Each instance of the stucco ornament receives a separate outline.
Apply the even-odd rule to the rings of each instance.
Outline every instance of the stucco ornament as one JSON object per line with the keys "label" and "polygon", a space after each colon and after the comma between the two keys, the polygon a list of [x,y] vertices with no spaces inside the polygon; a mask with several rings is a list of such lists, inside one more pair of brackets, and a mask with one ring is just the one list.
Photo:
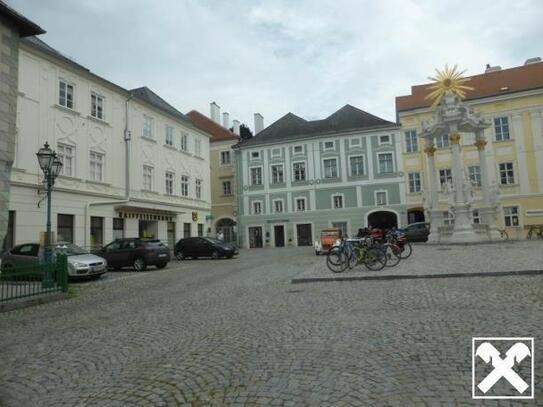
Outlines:
{"label": "stucco ornament", "polygon": [[465,71],[457,71],[457,64],[451,69],[447,64],[443,70],[436,69],[436,75],[428,78],[435,83],[427,87],[431,91],[424,99],[433,101],[432,108],[436,107],[444,96],[452,97],[456,96],[460,99],[464,99],[467,91],[475,89],[463,84],[471,79],[462,77]]}

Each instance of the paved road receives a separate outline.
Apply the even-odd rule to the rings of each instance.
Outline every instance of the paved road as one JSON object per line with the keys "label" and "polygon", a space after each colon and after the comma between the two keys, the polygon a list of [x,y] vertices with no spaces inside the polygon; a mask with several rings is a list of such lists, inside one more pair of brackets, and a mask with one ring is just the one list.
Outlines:
{"label": "paved road", "polygon": [[[203,260],[174,263],[166,270],[122,275],[77,287],[77,298],[0,315],[0,406],[16,406],[255,405],[446,405],[450,401],[471,405],[471,337],[476,336],[536,336],[536,354],[543,354],[543,276],[339,283],[289,284],[290,279],[314,262],[313,252],[299,249],[271,249],[243,253],[239,259],[215,261]],[[543,368],[536,358],[536,399],[530,403],[543,405]]]}

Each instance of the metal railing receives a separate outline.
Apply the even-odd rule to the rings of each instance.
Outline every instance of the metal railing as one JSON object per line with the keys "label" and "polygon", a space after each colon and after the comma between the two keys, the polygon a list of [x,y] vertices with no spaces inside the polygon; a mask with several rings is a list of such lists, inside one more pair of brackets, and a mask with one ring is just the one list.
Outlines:
{"label": "metal railing", "polygon": [[53,263],[47,264],[35,264],[26,266],[8,267],[0,267],[0,303],[23,298],[59,292],[66,292],[68,288],[68,269],[67,256],[63,255],[58,255]]}

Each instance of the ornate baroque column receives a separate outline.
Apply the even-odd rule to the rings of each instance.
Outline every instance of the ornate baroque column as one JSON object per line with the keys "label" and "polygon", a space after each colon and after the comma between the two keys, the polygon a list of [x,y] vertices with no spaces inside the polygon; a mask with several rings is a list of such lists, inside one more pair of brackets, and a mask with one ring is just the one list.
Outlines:
{"label": "ornate baroque column", "polygon": [[453,184],[455,189],[455,204],[464,204],[465,202],[463,189],[464,181],[462,160],[460,152],[460,141],[461,137],[460,134],[455,131],[450,134],[449,138],[451,145],[453,166],[452,171]]}
{"label": "ornate baroque column", "polygon": [[442,222],[442,214],[439,209],[438,194],[438,189],[436,172],[434,156],[436,149],[431,141],[430,141],[424,151],[426,153],[428,160],[428,164],[430,197],[430,214],[431,218],[429,242],[438,243],[440,240],[439,229],[438,229]]}

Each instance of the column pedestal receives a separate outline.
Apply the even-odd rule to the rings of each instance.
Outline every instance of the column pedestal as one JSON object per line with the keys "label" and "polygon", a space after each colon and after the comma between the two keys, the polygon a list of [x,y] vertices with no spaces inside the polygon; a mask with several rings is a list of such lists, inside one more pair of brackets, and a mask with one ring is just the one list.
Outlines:
{"label": "column pedestal", "polygon": [[498,211],[497,207],[483,207],[479,209],[480,219],[481,217],[481,223],[486,224],[488,228],[488,234],[489,240],[494,241],[498,241],[502,240],[501,235],[497,226],[497,221]]}
{"label": "column pedestal", "polygon": [[439,232],[438,227],[442,225],[443,221],[443,213],[436,209],[432,209],[428,212],[430,213],[430,232],[428,238],[428,243],[440,243],[441,238]]}
{"label": "column pedestal", "polygon": [[467,204],[457,204],[454,206],[455,220],[453,232],[450,238],[450,243],[461,243],[480,242],[486,240],[486,236],[476,233],[473,228],[471,217],[471,207]]}

